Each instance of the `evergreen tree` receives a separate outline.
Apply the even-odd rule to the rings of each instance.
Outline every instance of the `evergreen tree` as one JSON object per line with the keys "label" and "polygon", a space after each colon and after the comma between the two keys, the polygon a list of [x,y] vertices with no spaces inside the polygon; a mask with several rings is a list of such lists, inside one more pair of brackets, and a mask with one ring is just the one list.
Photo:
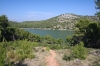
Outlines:
{"label": "evergreen tree", "polygon": [[7,15],[3,15],[1,16],[0,17],[0,24],[1,36],[1,40],[0,41],[4,41],[6,34],[6,30],[9,25],[8,20],[6,16]]}
{"label": "evergreen tree", "polygon": [[95,0],[96,8],[98,10],[96,14],[99,18],[100,21],[100,0]]}

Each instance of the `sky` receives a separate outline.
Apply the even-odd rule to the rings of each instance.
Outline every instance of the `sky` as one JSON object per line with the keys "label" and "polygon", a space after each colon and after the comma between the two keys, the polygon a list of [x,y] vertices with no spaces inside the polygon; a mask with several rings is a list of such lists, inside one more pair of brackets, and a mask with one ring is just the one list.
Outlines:
{"label": "sky", "polygon": [[95,14],[96,12],[94,0],[0,0],[0,15],[5,15],[7,16],[9,20],[21,22],[22,21],[32,21],[45,20],[59,15],[67,13],[71,13],[79,15],[89,15],[91,16]]}

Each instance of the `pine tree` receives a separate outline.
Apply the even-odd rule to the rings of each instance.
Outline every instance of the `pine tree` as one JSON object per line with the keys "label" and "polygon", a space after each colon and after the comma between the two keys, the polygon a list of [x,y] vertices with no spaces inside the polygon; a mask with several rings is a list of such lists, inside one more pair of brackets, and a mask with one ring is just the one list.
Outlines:
{"label": "pine tree", "polygon": [[100,0],[95,0],[96,7],[95,7],[97,10],[96,14],[99,18],[100,21]]}

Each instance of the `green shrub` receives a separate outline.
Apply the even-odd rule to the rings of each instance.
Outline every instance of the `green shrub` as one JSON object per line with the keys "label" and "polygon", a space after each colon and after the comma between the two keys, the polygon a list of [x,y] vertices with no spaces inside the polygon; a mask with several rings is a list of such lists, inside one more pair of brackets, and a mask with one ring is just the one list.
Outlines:
{"label": "green shrub", "polygon": [[50,49],[58,49],[56,50],[61,49],[61,45],[59,44],[51,44],[53,45],[49,45]]}
{"label": "green shrub", "polygon": [[23,61],[26,57],[27,59],[27,54],[22,54],[24,55],[20,55],[20,60],[18,61]]}
{"label": "green shrub", "polygon": [[2,46],[5,44],[1,43],[0,44],[0,66],[4,66],[5,61],[4,61],[6,57],[6,53],[5,55],[6,51],[5,47]]}
{"label": "green shrub", "polygon": [[[30,58],[31,59],[35,57],[35,55],[33,54],[33,49],[34,47],[38,46],[38,43],[35,42],[31,42],[26,40],[18,40],[18,41],[14,41],[14,42],[3,42],[3,44],[1,42],[0,45],[2,45],[2,46],[0,46],[0,49],[4,50],[2,48],[4,48],[5,51],[4,51],[5,55],[3,55],[4,56],[3,59],[0,57],[1,59],[0,60],[2,59],[2,61],[4,61],[4,59],[6,59],[4,63],[2,62],[3,64],[7,62],[8,64],[12,62],[20,61],[20,62],[23,61],[25,58]],[[2,66],[1,64],[0,66]],[[5,48],[5,47],[7,47]],[[0,52],[1,53],[1,51]],[[5,55],[7,55],[5,56]],[[6,56],[8,56],[6,57]],[[8,63],[8,62],[10,62]],[[7,51],[6,50],[7,50]]]}
{"label": "green shrub", "polygon": [[35,58],[35,55],[31,53],[31,54],[28,55],[28,58],[33,59],[31,58]]}
{"label": "green shrub", "polygon": [[66,53],[63,57],[63,61],[64,60],[68,61],[73,60],[73,56],[71,55],[66,55]]}
{"label": "green shrub", "polygon": [[49,51],[51,49],[48,47],[46,47],[46,50]]}
{"label": "green shrub", "polygon": [[75,58],[84,59],[87,57],[87,52],[88,52],[86,48],[85,49],[84,44],[85,43],[81,42],[80,43],[73,47],[72,50],[73,55]]}

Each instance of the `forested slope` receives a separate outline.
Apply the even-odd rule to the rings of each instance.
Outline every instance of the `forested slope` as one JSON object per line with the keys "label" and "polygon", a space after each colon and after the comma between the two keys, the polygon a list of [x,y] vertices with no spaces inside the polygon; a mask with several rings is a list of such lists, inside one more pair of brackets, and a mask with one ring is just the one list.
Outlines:
{"label": "forested slope", "polygon": [[85,19],[89,20],[93,22],[95,22],[99,19],[95,16],[86,16],[78,15],[70,13],[65,13],[67,14],[62,14],[58,16],[50,18],[50,19],[38,21],[28,21],[20,22],[16,22],[10,21],[10,25],[15,26],[19,28],[31,28],[44,29],[57,29],[62,30],[73,29],[71,30],[75,29],[74,23],[75,24],[81,19]]}

